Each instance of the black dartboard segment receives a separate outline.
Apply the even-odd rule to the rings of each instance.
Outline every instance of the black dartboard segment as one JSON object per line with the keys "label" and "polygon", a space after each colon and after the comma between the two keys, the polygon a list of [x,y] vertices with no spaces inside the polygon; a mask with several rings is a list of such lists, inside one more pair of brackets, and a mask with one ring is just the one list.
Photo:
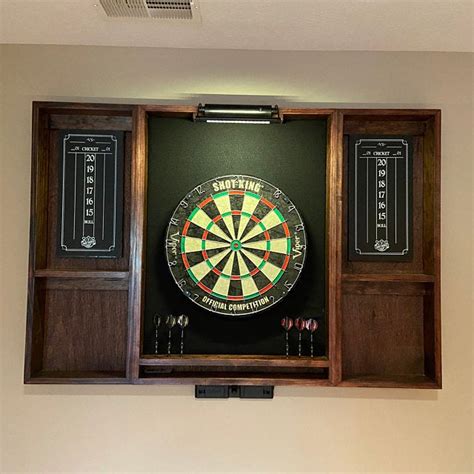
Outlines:
{"label": "black dartboard segment", "polygon": [[238,316],[253,314],[268,308],[286,296],[297,280],[303,268],[306,249],[306,240],[304,226],[297,209],[286,195],[279,189],[267,182],[255,177],[230,175],[213,179],[199,185],[183,198],[176,209],[169,223],[166,242],[167,261],[174,280],[185,295],[204,309],[226,315]]}

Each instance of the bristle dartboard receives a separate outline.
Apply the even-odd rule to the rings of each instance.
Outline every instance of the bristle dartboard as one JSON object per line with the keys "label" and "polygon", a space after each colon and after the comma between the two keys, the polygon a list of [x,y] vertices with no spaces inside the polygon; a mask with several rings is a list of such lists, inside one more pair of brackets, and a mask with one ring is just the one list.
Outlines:
{"label": "bristle dartboard", "polygon": [[303,268],[306,249],[306,240],[303,222],[295,206],[281,190],[262,179],[240,175],[230,175],[209,180],[197,186],[185,196],[176,209],[169,223],[166,242],[167,261],[172,274],[178,286],[185,295],[204,309],[221,314],[233,316],[249,315],[266,309],[284,298],[293,287]]}

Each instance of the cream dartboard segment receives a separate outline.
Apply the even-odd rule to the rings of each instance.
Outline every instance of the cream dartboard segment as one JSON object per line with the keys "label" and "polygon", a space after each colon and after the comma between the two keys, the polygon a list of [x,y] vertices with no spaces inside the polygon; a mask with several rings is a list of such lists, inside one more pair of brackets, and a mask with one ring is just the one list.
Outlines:
{"label": "cream dartboard segment", "polygon": [[303,222],[295,206],[281,190],[260,178],[242,175],[230,175],[209,180],[197,186],[182,199],[171,218],[168,228],[166,242],[167,261],[173,278],[184,295],[206,310],[230,316],[239,316],[257,313],[282,300],[294,286],[303,268],[306,251],[306,238]]}

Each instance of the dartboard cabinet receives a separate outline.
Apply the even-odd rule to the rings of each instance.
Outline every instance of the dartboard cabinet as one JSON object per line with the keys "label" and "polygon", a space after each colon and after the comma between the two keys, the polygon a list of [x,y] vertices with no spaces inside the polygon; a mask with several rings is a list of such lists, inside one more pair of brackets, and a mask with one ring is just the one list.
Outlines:
{"label": "dartboard cabinet", "polygon": [[202,385],[304,385],[441,388],[440,295],[440,110],[271,108],[270,120],[241,120],[239,105],[224,119],[212,114],[225,107],[213,107],[207,118],[201,114],[205,107],[174,105],[122,105],[46,102],[33,103],[31,226],[25,369],[25,383],[114,383],[137,384],[180,383]]}

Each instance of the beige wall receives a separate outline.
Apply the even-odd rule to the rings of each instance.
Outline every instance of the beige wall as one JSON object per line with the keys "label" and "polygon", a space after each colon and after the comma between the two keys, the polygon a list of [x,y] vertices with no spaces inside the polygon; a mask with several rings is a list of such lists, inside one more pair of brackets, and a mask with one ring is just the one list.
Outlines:
{"label": "beige wall", "polygon": [[[40,472],[97,471],[213,472],[282,471],[472,472],[472,226],[473,212],[472,131],[472,54],[407,53],[305,53],[169,50],[116,48],[8,46],[1,49],[3,89],[1,135],[1,277],[2,441],[3,471]],[[442,391],[323,388],[277,388],[274,401],[195,401],[192,387],[72,386],[23,386],[22,381],[25,321],[30,165],[31,101],[36,100],[186,102],[232,99],[250,102],[263,101],[282,104],[418,107],[437,107],[443,111],[442,216],[442,286],[444,387]]]}

